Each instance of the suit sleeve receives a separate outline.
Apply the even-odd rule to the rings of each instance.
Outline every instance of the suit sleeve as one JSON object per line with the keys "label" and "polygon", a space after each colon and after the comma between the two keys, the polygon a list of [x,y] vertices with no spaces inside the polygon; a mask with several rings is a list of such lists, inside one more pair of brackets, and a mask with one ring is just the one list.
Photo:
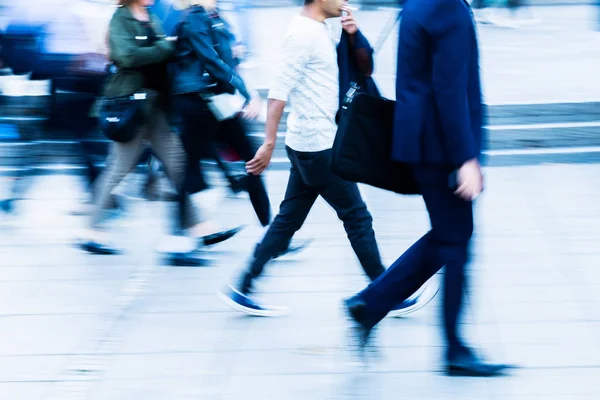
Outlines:
{"label": "suit sleeve", "polygon": [[472,56],[472,19],[468,8],[460,0],[442,0],[436,9],[426,21],[425,28],[431,38],[432,50],[432,82],[436,100],[442,124],[442,133],[444,142],[452,163],[458,167],[469,160],[478,157],[480,152],[476,144],[471,125],[467,94],[469,67],[469,61]]}
{"label": "suit sleeve", "polygon": [[352,45],[352,50],[354,59],[358,68],[362,74],[366,77],[370,77],[372,74],[374,69],[373,50],[369,42],[359,29],[354,36],[351,41]]}

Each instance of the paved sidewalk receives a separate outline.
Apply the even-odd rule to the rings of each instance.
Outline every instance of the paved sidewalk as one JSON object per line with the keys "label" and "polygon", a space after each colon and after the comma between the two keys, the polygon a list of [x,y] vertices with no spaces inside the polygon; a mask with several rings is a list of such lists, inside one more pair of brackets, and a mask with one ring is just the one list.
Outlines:
{"label": "paved sidewalk", "polygon": [[[258,399],[262,400],[397,399],[597,400],[600,396],[600,247],[600,222],[599,189],[600,164],[487,168],[488,188],[477,207],[478,223],[469,307],[464,328],[468,336],[492,358],[519,363],[524,367],[512,377],[492,380],[447,378],[438,373],[440,353],[439,299],[410,318],[385,320],[379,333],[384,359],[370,371],[360,373],[348,363],[344,348],[346,324],[339,307],[341,299],[364,286],[366,282],[333,211],[319,200],[299,236],[319,239],[295,258],[271,263],[258,289],[267,302],[291,306],[294,314],[282,319],[249,319],[226,308],[215,296],[215,291],[230,280],[246,260],[260,231],[246,199],[223,199],[220,187],[198,200],[211,207],[215,217],[227,225],[249,223],[240,235],[207,254],[215,261],[207,268],[173,268],[162,266],[153,250],[167,229],[168,205],[130,200],[128,216],[111,224],[115,240],[129,252],[115,257],[91,256],[72,247],[71,240],[84,225],[84,218],[66,215],[80,197],[76,176],[46,176],[37,178],[28,200],[18,204],[23,217],[0,225],[0,399],[14,400],[83,399],[107,400]],[[389,263],[428,228],[421,201],[362,187],[365,199],[373,214],[376,232],[385,260]],[[283,195],[286,172],[269,172],[268,184],[275,211]]]}

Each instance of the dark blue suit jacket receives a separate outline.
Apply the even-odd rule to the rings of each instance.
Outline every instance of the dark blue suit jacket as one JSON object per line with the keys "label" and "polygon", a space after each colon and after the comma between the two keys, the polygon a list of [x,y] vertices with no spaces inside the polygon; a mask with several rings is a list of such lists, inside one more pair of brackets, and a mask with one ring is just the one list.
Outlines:
{"label": "dark blue suit jacket", "polygon": [[456,168],[466,161],[480,156],[482,143],[483,108],[479,73],[478,50],[476,32],[470,7],[464,0],[406,0],[400,30],[397,67],[395,122],[391,158],[399,162]]}

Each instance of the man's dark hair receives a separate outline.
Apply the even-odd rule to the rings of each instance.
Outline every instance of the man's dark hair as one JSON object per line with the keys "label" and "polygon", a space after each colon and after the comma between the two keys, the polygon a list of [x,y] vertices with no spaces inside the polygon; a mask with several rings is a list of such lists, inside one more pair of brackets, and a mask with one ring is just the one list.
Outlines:
{"label": "man's dark hair", "polygon": [[308,5],[313,3],[315,1],[313,0],[304,0],[304,5]]}

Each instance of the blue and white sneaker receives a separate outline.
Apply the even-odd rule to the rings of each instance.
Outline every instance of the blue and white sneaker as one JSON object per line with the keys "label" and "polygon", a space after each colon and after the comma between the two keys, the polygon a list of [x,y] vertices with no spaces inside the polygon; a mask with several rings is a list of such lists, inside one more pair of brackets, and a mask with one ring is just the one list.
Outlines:
{"label": "blue and white sneaker", "polygon": [[241,293],[229,285],[228,287],[217,292],[218,297],[227,305],[233,309],[253,316],[266,317],[277,317],[289,314],[289,309],[285,307],[270,307],[272,306],[264,307],[259,305],[247,296]]}
{"label": "blue and white sneaker", "polygon": [[427,282],[416,292],[410,297],[390,311],[388,315],[392,317],[397,317],[397,318],[406,316],[421,309],[431,302],[438,292],[439,290],[439,285],[435,277]]}

